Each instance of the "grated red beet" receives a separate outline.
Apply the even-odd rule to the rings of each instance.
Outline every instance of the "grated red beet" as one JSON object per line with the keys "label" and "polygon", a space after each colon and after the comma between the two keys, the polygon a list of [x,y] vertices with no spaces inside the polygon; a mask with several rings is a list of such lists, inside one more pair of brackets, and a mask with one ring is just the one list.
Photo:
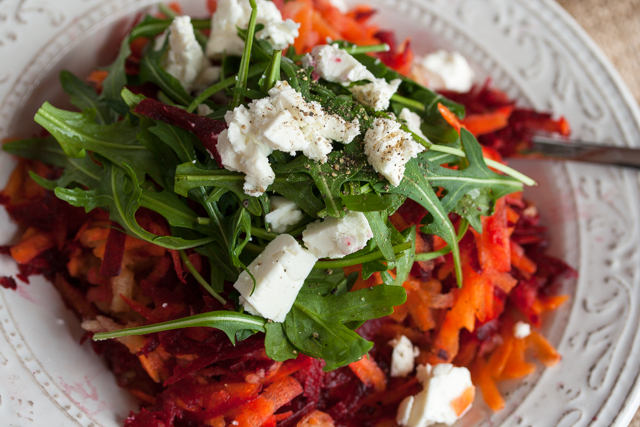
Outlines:
{"label": "grated red beet", "polygon": [[126,236],[126,234],[115,228],[116,224],[112,222],[112,227],[109,231],[108,237],[106,243],[104,255],[100,270],[100,276],[105,277],[116,277],[120,275],[122,268],[122,262],[124,255]]}
{"label": "grated red beet", "polygon": [[0,286],[7,289],[15,290],[17,289],[17,285],[15,279],[9,276],[2,276],[4,277],[0,277]]}
{"label": "grated red beet", "polygon": [[222,166],[221,159],[216,147],[218,135],[228,127],[224,121],[215,120],[187,112],[182,109],[164,104],[161,102],[151,99],[144,99],[138,105],[134,111],[155,120],[160,120],[192,132],[199,138],[205,148],[213,157],[221,168]]}

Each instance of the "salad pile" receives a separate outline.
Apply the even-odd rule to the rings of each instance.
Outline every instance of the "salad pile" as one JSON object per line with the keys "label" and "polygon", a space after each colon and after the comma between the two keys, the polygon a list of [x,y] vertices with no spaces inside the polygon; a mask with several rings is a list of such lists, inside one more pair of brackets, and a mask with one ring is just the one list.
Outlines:
{"label": "salad pile", "polygon": [[[520,190],[534,181],[503,164],[499,153],[518,151],[536,129],[567,134],[566,122],[516,107],[504,95],[487,85],[465,94],[432,91],[409,77],[413,55],[408,41],[398,46],[392,36],[367,23],[375,11],[363,6],[345,13],[325,1],[297,0],[278,5],[264,0],[223,0],[211,3],[212,19],[196,20],[163,6],[159,15],[143,17],[124,40],[112,66],[92,73],[93,86],[64,71],[60,82],[79,112],[64,111],[45,102],[34,119],[48,131],[45,137],[6,142],[2,149],[23,158],[0,196],[0,202],[26,230],[18,244],[1,249],[18,261],[23,282],[32,274],[44,273],[81,318],[96,350],[106,356],[120,384],[145,402],[145,408],[126,419],[125,426],[226,426],[395,425],[424,426],[434,422],[453,423],[469,409],[478,385],[487,404],[495,411],[505,404],[494,382],[530,374],[536,367],[524,359],[528,347],[547,365],[561,358],[533,327],[540,327],[540,314],[558,306],[567,298],[551,296],[555,279],[573,270],[544,254],[545,242],[535,208],[522,199]],[[16,288],[14,277],[0,278],[3,287]]]}

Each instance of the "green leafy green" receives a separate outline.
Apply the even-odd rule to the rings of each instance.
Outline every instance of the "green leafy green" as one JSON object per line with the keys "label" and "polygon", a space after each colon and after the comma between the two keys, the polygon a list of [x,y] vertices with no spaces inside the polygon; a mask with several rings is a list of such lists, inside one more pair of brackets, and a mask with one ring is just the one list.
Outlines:
{"label": "green leafy green", "polygon": [[235,344],[236,337],[248,330],[253,331],[265,332],[265,320],[259,317],[227,311],[218,311],[214,312],[203,313],[171,321],[139,327],[124,329],[112,332],[98,333],[94,334],[93,340],[101,340],[134,335],[144,335],[162,331],[192,327],[208,327],[218,329],[224,332],[228,337],[231,342]]}
{"label": "green leafy green", "polygon": [[301,353],[326,360],[325,371],[330,371],[358,360],[372,348],[373,344],[365,340],[345,324],[363,322],[370,319],[382,317],[392,313],[393,307],[404,303],[406,295],[402,287],[381,285],[367,289],[335,295],[331,292],[337,286],[328,278],[323,271],[312,275],[307,279],[284,323],[286,334],[291,344]]}

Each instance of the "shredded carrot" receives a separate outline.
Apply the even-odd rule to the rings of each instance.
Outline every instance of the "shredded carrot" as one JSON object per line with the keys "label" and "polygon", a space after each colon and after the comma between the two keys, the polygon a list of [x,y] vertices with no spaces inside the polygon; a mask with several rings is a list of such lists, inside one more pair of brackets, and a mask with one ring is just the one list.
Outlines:
{"label": "shredded carrot", "polygon": [[334,427],[335,425],[333,420],[331,416],[324,412],[317,410],[315,410],[301,420],[295,427]]}
{"label": "shredded carrot", "polygon": [[486,367],[488,371],[493,378],[499,378],[504,370],[513,347],[513,340],[507,338],[503,343],[496,348],[489,358]]}
{"label": "shredded carrot", "polygon": [[470,131],[473,135],[478,136],[499,130],[506,127],[510,116],[514,108],[513,106],[506,106],[489,113],[470,115],[466,117],[462,120],[462,123],[466,129]]}
{"label": "shredded carrot", "polygon": [[[93,70],[88,77],[87,80],[94,85],[96,89],[101,90],[102,84],[110,72],[107,70]],[[146,46],[146,39],[142,41],[144,41]],[[141,47],[140,52],[141,54]],[[140,43],[142,42],[137,42]]]}
{"label": "shredded carrot", "polygon": [[371,356],[365,355],[358,361],[350,363],[349,367],[354,373],[365,385],[374,387],[376,392],[385,391],[387,384],[386,376]]}
{"label": "shredded carrot", "polygon": [[10,254],[16,262],[20,264],[26,264],[43,252],[55,246],[55,242],[50,235],[39,231],[33,228],[29,228],[24,234],[20,242],[10,248]]}
{"label": "shredded carrot", "polygon": [[536,357],[547,366],[553,366],[559,362],[562,358],[555,348],[539,333],[535,331],[531,331],[531,334],[526,339],[527,343],[533,350]]}
{"label": "shredded carrot", "polygon": [[505,402],[498,389],[494,380],[489,373],[484,360],[482,357],[478,357],[470,367],[470,370],[473,383],[480,388],[484,400],[491,409],[496,412],[504,408]]}
{"label": "shredded carrot", "polygon": [[499,380],[520,378],[529,375],[535,371],[535,365],[525,361],[525,352],[527,348],[527,344],[524,340],[513,338],[512,351],[500,376],[495,379]]}
{"label": "shredded carrot", "polygon": [[233,413],[237,414],[233,420],[238,424],[233,424],[242,427],[260,427],[281,407],[303,392],[302,385],[292,377],[285,377],[280,380],[270,385],[254,400],[234,410]]}
{"label": "shredded carrot", "polygon": [[515,242],[511,240],[510,247],[511,261],[512,265],[518,269],[523,275],[528,280],[535,271],[536,271],[537,267],[535,263],[526,256],[522,247]]}
{"label": "shredded carrot", "polygon": [[455,129],[459,134],[464,125],[460,121],[456,115],[447,107],[441,103],[438,103],[438,109],[440,113],[447,123]]}
{"label": "shredded carrot", "polygon": [[469,407],[472,403],[474,399],[475,395],[475,386],[470,386],[458,397],[452,401],[450,404],[456,414],[459,418]]}

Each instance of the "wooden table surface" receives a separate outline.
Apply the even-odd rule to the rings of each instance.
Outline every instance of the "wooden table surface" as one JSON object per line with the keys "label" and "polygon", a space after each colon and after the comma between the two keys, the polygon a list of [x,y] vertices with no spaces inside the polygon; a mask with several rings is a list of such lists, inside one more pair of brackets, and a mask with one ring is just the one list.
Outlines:
{"label": "wooden table surface", "polygon": [[[640,0],[557,0],[578,22],[589,34],[613,63],[636,98],[640,103]],[[638,411],[629,427],[640,427],[640,411]]]}

